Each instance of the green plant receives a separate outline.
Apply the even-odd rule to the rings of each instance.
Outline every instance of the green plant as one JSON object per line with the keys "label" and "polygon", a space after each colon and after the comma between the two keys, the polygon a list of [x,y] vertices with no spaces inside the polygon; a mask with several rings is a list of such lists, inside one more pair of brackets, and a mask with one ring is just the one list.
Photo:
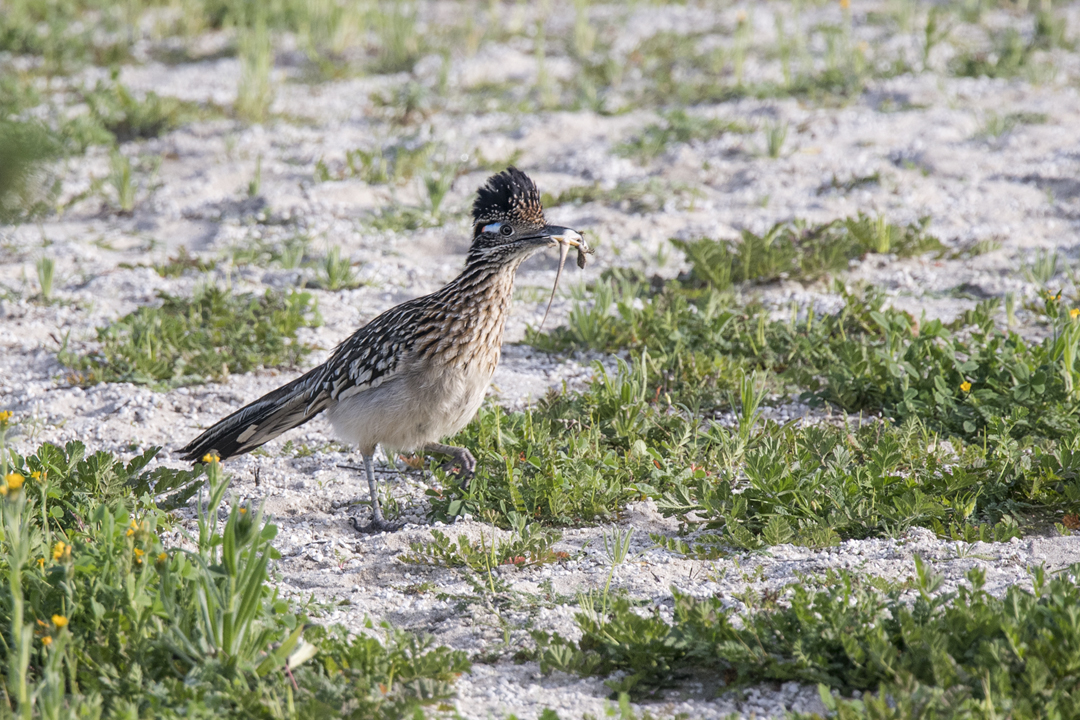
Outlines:
{"label": "green plant", "polygon": [[434,216],[438,216],[441,205],[446,195],[452,187],[453,183],[457,176],[457,172],[446,170],[439,173],[430,173],[424,176],[424,183],[427,193],[430,212]]}
{"label": "green plant", "polygon": [[994,32],[990,40],[992,47],[988,50],[971,51],[958,54],[950,63],[950,69],[954,75],[965,77],[975,77],[984,76],[994,78],[1006,78],[1015,77],[1029,67],[1033,53],[1036,48],[1034,41],[1025,41],[1022,35],[1013,26],[1002,31]]}
{"label": "green plant", "polygon": [[319,323],[313,299],[308,293],[236,295],[214,286],[200,288],[191,299],[159,294],[162,304],[156,307],[143,307],[96,332],[99,349],[79,355],[63,347],[58,354],[59,360],[74,371],[73,379],[79,383],[116,382],[146,383],[159,387],[172,387],[220,378],[229,373],[246,372],[256,367],[298,363],[311,349],[295,341],[297,329]]}
{"label": "green plant", "polygon": [[[853,294],[838,286],[848,305],[829,316],[793,306],[787,320],[756,304],[742,305],[713,286],[709,257],[692,255],[692,276],[658,286],[630,273],[610,274],[570,315],[572,326],[528,339],[548,351],[587,346],[599,351],[629,351],[641,359],[614,375],[598,371],[597,381],[583,393],[553,399],[521,416],[481,416],[481,430],[466,444],[523,454],[525,459],[503,472],[482,471],[456,507],[476,514],[513,500],[525,510],[554,524],[595,517],[594,493],[616,504],[631,488],[656,499],[662,511],[691,526],[712,528],[716,542],[685,548],[695,555],[715,553],[718,546],[749,548],[785,542],[824,547],[847,537],[892,535],[916,523],[947,537],[1000,539],[1015,536],[1057,508],[1072,509],[1080,502],[1080,486],[1050,480],[1073,476],[1072,444],[1080,442],[1080,425],[1075,416],[1080,374],[1080,311],[1064,313],[1060,298],[1048,296],[1042,311],[1053,330],[1047,339],[1032,343],[995,327],[996,304],[985,302],[948,325],[887,308],[880,293]],[[800,393],[804,402],[833,404],[849,412],[879,414],[884,420],[841,429],[781,426],[754,419],[765,395]],[[722,407],[737,411],[731,427],[700,428],[697,418],[712,418]],[[539,452],[555,428],[573,429],[566,449]],[[567,473],[577,473],[573,488],[560,484]]]}
{"label": "green plant", "polygon": [[996,139],[1009,132],[1019,125],[1045,123],[1049,117],[1043,113],[1017,112],[1002,115],[991,111],[985,115],[983,124],[976,136],[992,139]]}
{"label": "green plant", "polygon": [[[470,668],[465,655],[383,625],[380,639],[370,634],[350,635],[340,627],[325,629],[278,596],[268,569],[276,527],[263,523],[259,508],[225,499],[229,480],[213,457],[193,471],[144,470],[159,449],[153,448],[126,464],[104,452],[87,456],[82,444],[44,445],[25,458],[4,446],[11,413],[0,413],[0,554],[6,591],[0,605],[0,622],[8,649],[0,676],[7,714],[26,718],[99,717],[103,707],[124,713],[151,707],[154,717],[177,720],[194,712],[228,718],[280,717],[283,710],[392,719],[412,716],[421,706],[451,698],[453,678]],[[207,494],[194,508],[198,532],[185,536],[185,549],[164,546],[160,532],[174,521],[152,499],[167,488],[184,487],[189,498],[205,472]]]}
{"label": "green plant", "polygon": [[615,152],[623,156],[636,158],[641,162],[647,162],[662,154],[672,142],[685,143],[708,140],[728,132],[741,133],[748,133],[748,127],[736,121],[701,117],[688,114],[685,110],[677,109],[663,114],[661,123],[649,124],[641,134],[622,144],[616,146]]}
{"label": "green plant", "polygon": [[[158,275],[164,278],[174,278],[179,277],[189,270],[194,270],[200,275],[215,269],[218,261],[212,260],[205,260],[200,257],[191,255],[185,246],[181,246],[175,255],[163,262],[155,263],[151,266]],[[132,267],[130,266],[120,265],[120,267]]]}
{"label": "green plant", "polygon": [[373,14],[372,23],[378,39],[377,56],[372,66],[373,72],[380,73],[410,72],[424,50],[423,39],[417,28],[417,13],[415,5],[408,2],[397,2],[392,4],[388,10],[381,10]]}
{"label": "green plant", "polygon": [[371,150],[355,149],[346,152],[344,164],[334,173],[323,160],[317,166],[316,179],[322,181],[354,177],[373,185],[380,184],[402,184],[419,174],[428,166],[436,145],[432,143],[427,142],[418,144],[404,143],[391,145]]}
{"label": "green plant", "polygon": [[[669,623],[656,611],[642,617],[625,598],[617,601],[608,615],[580,612],[575,618],[584,636],[577,642],[535,630],[542,670],[559,669],[600,676],[622,671],[607,682],[613,690],[639,695],[673,684],[692,670],[725,678],[722,688],[770,680],[820,683],[827,708],[846,710],[839,717],[977,717],[1011,711],[1014,717],[1038,719],[1070,705],[1073,688],[1069,647],[1078,640],[1075,625],[1069,621],[1071,604],[1080,596],[1080,567],[1048,580],[1044,568],[1032,571],[1033,591],[1012,585],[1001,599],[986,591],[984,571],[972,570],[956,592],[941,592],[942,577],[916,556],[914,604],[902,600],[903,587],[880,592],[858,576],[846,572],[825,577],[820,591],[803,584],[790,587],[790,606],[769,606],[747,597],[756,610],[737,619],[719,598],[695,599],[674,589],[675,615]],[[832,699],[829,689],[877,693],[861,702]],[[912,705],[923,708],[920,715],[906,712]]]}
{"label": "green plant", "polygon": [[260,3],[253,3],[254,17],[250,24],[243,24],[239,30],[239,54],[241,62],[241,75],[238,86],[235,107],[237,114],[247,120],[257,123],[263,122],[267,118],[275,93],[271,77],[273,66],[273,50],[264,5]]}
{"label": "green plant", "polygon": [[59,178],[52,178],[45,170],[45,163],[61,155],[62,147],[59,141],[45,128],[37,123],[13,121],[0,117],[0,225],[26,222],[39,218],[53,209],[54,198],[59,194],[60,184]]}
{"label": "green plant", "polygon": [[1045,287],[1058,274],[1060,261],[1058,253],[1043,249],[1039,249],[1036,253],[1033,260],[1023,266],[1022,271],[1025,278],[1030,282]]}
{"label": "green plant", "polygon": [[603,590],[599,592],[600,605],[597,609],[597,596],[592,592],[581,593],[578,597],[579,604],[584,611],[595,615],[606,613],[610,602],[610,589],[616,568],[625,562],[629,552],[635,528],[630,527],[623,531],[612,525],[610,532],[602,532],[602,538],[604,551],[609,561],[609,569]]}
{"label": "green plant", "polygon": [[53,280],[55,264],[53,259],[47,256],[43,256],[36,262],[36,267],[41,297],[43,301],[47,303],[51,301],[53,285]]}
{"label": "green plant", "polygon": [[837,190],[841,192],[846,193],[869,185],[880,184],[882,179],[880,172],[875,172],[871,174],[863,176],[852,176],[848,179],[842,181],[834,174],[829,182],[821,184],[816,193],[820,195],[831,190]]}
{"label": "green plant", "polygon": [[692,277],[698,282],[723,290],[732,284],[750,281],[767,282],[785,277],[810,281],[829,273],[846,270],[850,262],[868,253],[894,253],[903,257],[942,249],[940,242],[926,231],[929,218],[904,226],[892,225],[882,216],[875,219],[861,213],[857,216],[815,225],[800,220],[776,224],[763,235],[757,235],[748,230],[743,230],[741,242],[733,247],[731,243],[706,239],[691,241],[673,241],[674,245],[683,251],[693,264]]}
{"label": "green plant", "polygon": [[764,130],[766,138],[766,148],[768,156],[775,159],[779,157],[786,139],[789,125],[785,122],[766,122]]}
{"label": "green plant", "polygon": [[333,246],[328,251],[318,266],[319,274],[319,284],[326,289],[333,291],[357,287],[360,283],[356,276],[350,259],[341,257],[339,247]]}
{"label": "green plant", "polygon": [[496,542],[493,532],[491,539],[481,533],[480,543],[474,545],[465,535],[459,535],[456,543],[439,530],[432,530],[432,540],[428,542],[410,542],[410,552],[400,558],[402,562],[447,567],[463,567],[474,571],[487,573],[500,566],[513,566],[522,567],[555,562],[566,558],[567,554],[552,550],[552,546],[561,539],[561,534],[533,525],[518,525],[509,539]]}
{"label": "green plant", "polygon": [[247,193],[248,197],[255,197],[259,195],[261,191],[262,175],[262,156],[260,153],[256,159],[254,174],[252,180],[248,182]]}
{"label": "green plant", "polygon": [[420,82],[411,80],[379,93],[375,93],[370,97],[375,105],[393,111],[393,120],[401,125],[410,125],[429,116],[434,109],[433,104],[434,100],[428,88]]}
{"label": "green plant", "polygon": [[934,48],[947,39],[953,28],[952,24],[943,21],[944,10],[938,6],[933,6],[928,10],[923,32],[922,59],[922,68],[925,73],[929,70],[930,56]]}
{"label": "green plant", "polygon": [[110,156],[110,174],[108,180],[115,194],[117,210],[122,214],[132,214],[136,204],[136,192],[130,159],[119,150],[114,148]]}
{"label": "green plant", "polygon": [[423,228],[434,227],[441,224],[441,219],[432,215],[427,208],[394,204],[368,216],[368,222],[373,229],[396,232],[408,232]]}
{"label": "green plant", "polygon": [[[119,82],[118,73],[114,70],[110,82],[98,81],[92,89],[82,91],[82,97],[88,107],[90,120],[107,133],[102,139],[111,136],[111,141],[118,144],[140,139],[157,137],[176,127],[188,116],[194,114],[194,109],[173,98],[159,96],[150,91],[141,99],[136,98],[129,89]],[[88,136],[93,132],[87,128],[81,131]]]}

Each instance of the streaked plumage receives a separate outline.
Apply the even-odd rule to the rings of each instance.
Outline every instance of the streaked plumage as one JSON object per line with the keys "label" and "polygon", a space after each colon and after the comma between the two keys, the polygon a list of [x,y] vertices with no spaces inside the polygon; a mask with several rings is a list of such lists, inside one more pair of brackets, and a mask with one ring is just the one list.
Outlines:
{"label": "streaked plumage", "polygon": [[525,259],[544,248],[558,245],[583,247],[580,236],[570,229],[546,226],[538,192],[530,177],[513,167],[490,178],[478,193],[473,209],[474,237],[463,272],[439,291],[401,304],[381,314],[340,344],[325,363],[216,423],[181,450],[187,460],[197,460],[213,450],[223,459],[250,451],[325,410],[339,438],[356,445],[364,458],[371,493],[374,529],[388,527],[379,509],[371,459],[377,445],[400,451],[424,450],[454,456],[467,480],[476,462],[466,449],[438,444],[438,440],[458,432],[469,422],[481,404],[500,357],[503,329],[509,312],[515,272]]}

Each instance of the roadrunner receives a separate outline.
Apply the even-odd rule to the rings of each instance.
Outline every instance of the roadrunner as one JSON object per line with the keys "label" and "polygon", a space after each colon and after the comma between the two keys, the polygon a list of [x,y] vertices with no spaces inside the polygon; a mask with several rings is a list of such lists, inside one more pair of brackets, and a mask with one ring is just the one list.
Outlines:
{"label": "roadrunner", "polygon": [[570,246],[578,249],[578,267],[583,267],[587,246],[575,230],[546,224],[537,187],[526,174],[512,167],[491,177],[479,190],[473,206],[473,238],[463,273],[439,291],[405,302],[381,314],[340,344],[325,363],[219,421],[181,450],[185,459],[196,461],[214,451],[223,460],[248,452],[325,411],[339,439],[356,445],[363,457],[373,516],[365,532],[394,529],[381,512],[372,459],[377,446],[399,451],[416,451],[452,457],[466,488],[477,463],[469,450],[438,442],[464,428],[480,407],[500,357],[504,325],[509,313],[515,273],[523,261],[545,248],[560,247],[560,274]]}

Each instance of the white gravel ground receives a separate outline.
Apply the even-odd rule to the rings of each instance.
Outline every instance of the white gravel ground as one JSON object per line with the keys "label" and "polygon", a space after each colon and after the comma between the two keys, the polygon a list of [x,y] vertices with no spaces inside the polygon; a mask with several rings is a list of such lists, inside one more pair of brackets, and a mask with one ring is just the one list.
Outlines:
{"label": "white gravel ground", "polygon": [[[647,110],[609,117],[583,111],[532,115],[435,113],[420,130],[453,154],[520,155],[518,162],[546,191],[653,177],[692,184],[701,194],[691,203],[671,200],[659,213],[635,214],[597,204],[554,208],[548,220],[584,229],[598,252],[583,275],[570,267],[548,325],[558,325],[570,307],[566,289],[613,265],[629,265],[670,276],[686,268],[668,237],[730,237],[796,216],[816,221],[865,212],[905,223],[929,214],[931,231],[954,249],[993,239],[998,248],[964,260],[874,258],[852,268],[848,279],[879,285],[898,307],[947,318],[1008,290],[1032,298],[1041,290],[1018,271],[1037,249],[1049,247],[1074,263],[1080,236],[1080,98],[1066,71],[1047,84],[918,74],[878,82],[846,108],[820,107],[791,100],[741,100],[693,110],[759,126],[768,118],[788,122],[790,131],[780,159],[765,156],[763,131],[674,147],[647,168],[612,153],[612,147],[656,118]],[[0,408],[13,410],[21,424],[16,449],[77,439],[96,449],[128,454],[131,446],[163,445],[162,463],[181,465],[169,453],[227,412],[296,376],[296,369],[262,370],[214,384],[160,392],[125,384],[74,387],[54,356],[62,340],[88,348],[97,327],[155,299],[155,292],[189,293],[201,278],[162,279],[152,269],[123,267],[164,260],[182,247],[207,258],[281,229],[253,222],[260,208],[300,223],[319,249],[336,245],[369,284],[342,293],[314,290],[325,324],[300,335],[320,348],[308,361],[315,364],[355,328],[400,301],[438,288],[460,269],[469,239],[463,218],[442,227],[405,234],[371,231],[362,218],[388,201],[415,202],[420,183],[392,191],[353,180],[313,183],[315,161],[339,162],[347,150],[399,133],[371,103],[369,94],[404,80],[404,76],[362,78],[312,85],[289,82],[283,69],[274,110],[289,117],[253,127],[227,120],[199,121],[154,140],[124,144],[125,155],[161,159],[153,190],[143,190],[133,216],[117,216],[95,193],[41,224],[0,229],[0,307]],[[479,654],[502,648],[502,632],[482,605],[459,606],[407,590],[423,580],[450,594],[467,594],[468,586],[455,571],[406,565],[395,559],[430,531],[414,524],[396,533],[358,537],[346,520],[367,492],[357,473],[337,467],[358,460],[333,446],[310,457],[285,457],[279,452],[285,440],[320,448],[332,440],[327,422],[318,419],[267,446],[267,455],[241,457],[227,464],[238,497],[262,499],[280,529],[279,585],[284,594],[325,603],[324,620],[359,629],[366,618],[431,633],[438,642]],[[614,585],[663,608],[671,606],[671,588],[731,600],[746,590],[774,590],[811,574],[842,568],[897,579],[913,574],[915,553],[929,559],[953,590],[970,568],[982,567],[994,592],[1028,581],[1027,568],[1041,563],[1056,569],[1080,560],[1080,538],[1038,537],[995,544],[946,542],[919,528],[898,539],[854,541],[821,552],[789,545],[704,563],[651,547],[648,532],[676,532],[647,502],[626,509],[620,524],[637,529],[631,559],[615,573]],[[507,658],[476,667],[457,682],[457,710],[465,718],[536,717],[547,707],[566,717],[603,714],[609,692],[601,680],[540,674],[536,663],[515,664]],[[526,324],[539,324],[556,260],[542,257],[523,268],[502,365],[495,378],[491,401],[517,407],[566,382],[572,389],[590,376],[590,358],[549,357],[520,344]],[[791,683],[754,687],[712,698],[701,688],[681,687],[647,709],[657,715],[773,717],[787,710],[821,710],[816,688]],[[151,62],[124,69],[121,79],[134,90],[227,104],[235,95],[238,61],[229,58],[176,66]],[[559,546],[571,559],[554,565],[501,571],[516,590],[535,593],[546,580],[561,595],[602,586],[608,571],[598,527],[568,530]],[[453,58],[450,83],[533,77],[535,62],[487,48],[474,57]],[[64,194],[72,198],[108,173],[108,154],[95,150],[63,162]],[[293,285],[296,271],[220,267],[211,275],[241,291]],[[838,301],[825,287],[786,282],[762,289],[767,302],[829,309]],[[643,8],[630,24],[642,32],[693,25],[702,8]],[[516,622],[573,636],[572,606],[537,607],[509,615]],[[994,141],[976,136],[988,113],[1047,113],[1046,124],[1018,126]],[[34,263],[44,253],[56,259],[55,305],[37,304]],[[487,173],[474,172],[457,179],[445,204],[464,208]],[[384,476],[404,502],[422,499],[427,479],[391,474]],[[882,182],[849,192],[817,192],[824,182],[878,172]],[[792,404],[768,410],[778,418],[813,416],[808,407]],[[466,520],[447,531],[477,538],[491,528]],[[245,191],[261,156],[261,196],[249,200]],[[528,639],[518,628],[512,643]]]}

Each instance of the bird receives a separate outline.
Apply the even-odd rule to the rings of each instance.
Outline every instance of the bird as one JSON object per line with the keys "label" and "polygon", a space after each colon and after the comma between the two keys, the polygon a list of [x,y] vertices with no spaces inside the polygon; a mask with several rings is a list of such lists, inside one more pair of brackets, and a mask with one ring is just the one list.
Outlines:
{"label": "bird", "polygon": [[584,254],[592,252],[576,230],[546,223],[539,190],[528,175],[512,166],[490,177],[478,190],[472,209],[472,239],[462,273],[438,291],[402,303],[380,314],[340,343],[324,363],[218,421],[180,450],[185,461],[198,461],[213,453],[221,460],[248,452],[325,412],[338,439],[355,446],[362,456],[372,511],[371,524],[363,528],[353,521],[360,532],[392,531],[401,526],[386,520],[381,509],[373,465],[375,448],[448,456],[454,461],[443,467],[457,467],[465,490],[477,464],[468,449],[439,442],[463,429],[479,410],[500,358],[503,333],[510,309],[515,273],[526,259],[546,249],[560,247],[560,274],[570,247],[578,248],[578,267],[584,267]]}

